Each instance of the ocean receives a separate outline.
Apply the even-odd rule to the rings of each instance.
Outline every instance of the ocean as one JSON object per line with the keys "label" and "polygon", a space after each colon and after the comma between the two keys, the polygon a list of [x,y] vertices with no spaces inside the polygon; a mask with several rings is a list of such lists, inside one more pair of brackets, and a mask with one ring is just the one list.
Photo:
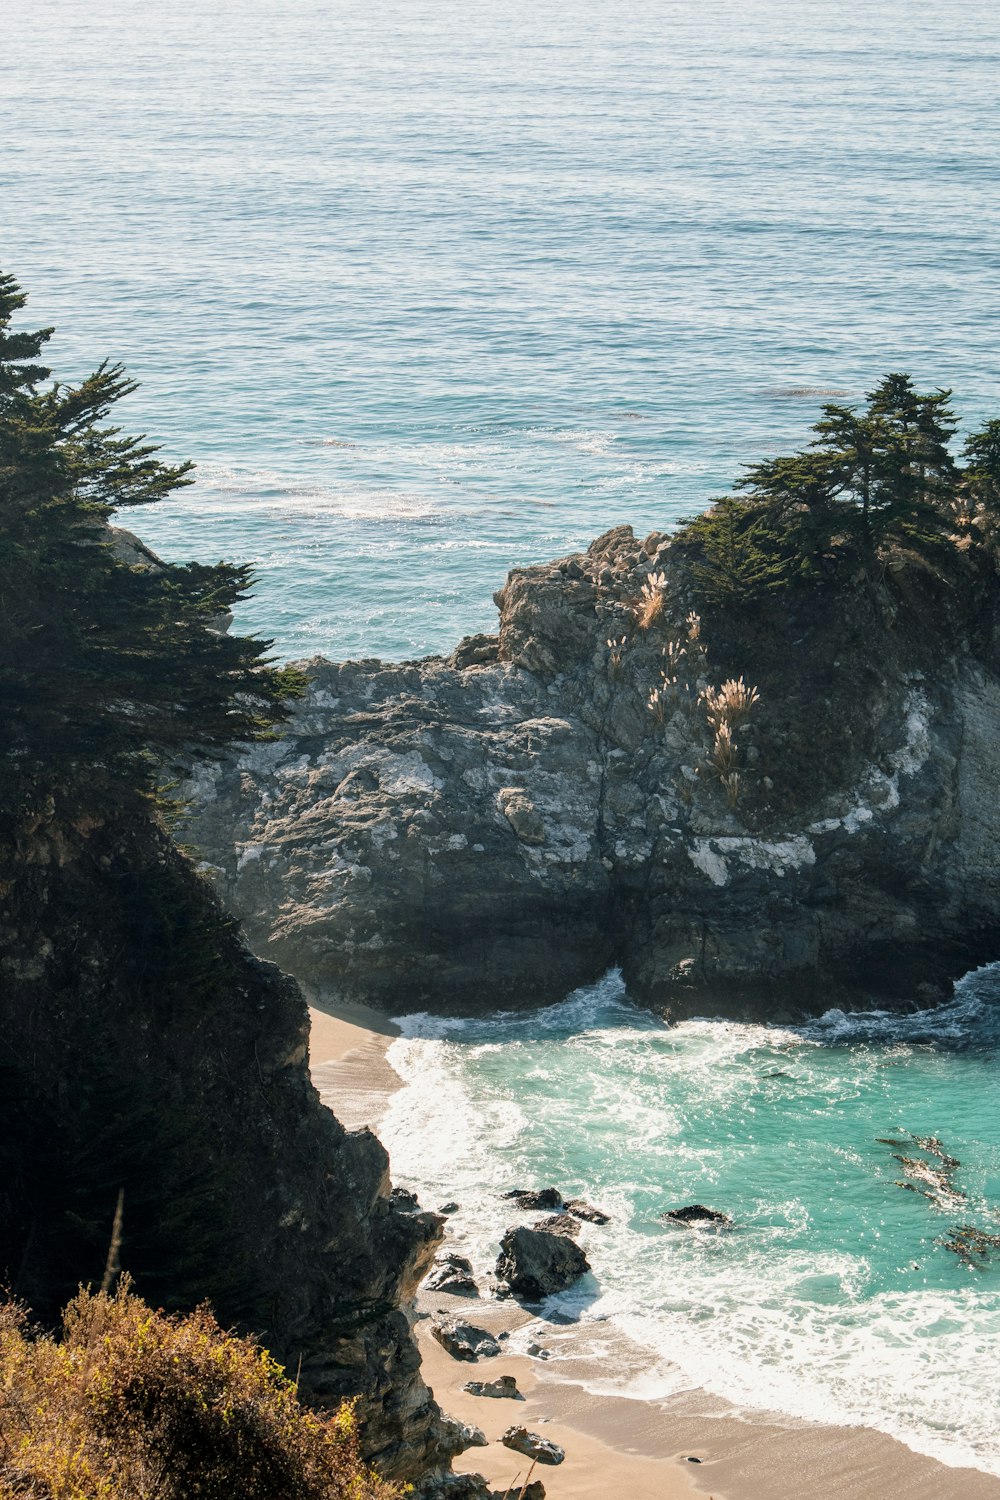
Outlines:
{"label": "ocean", "polygon": [[[887,370],[908,369],[923,387],[949,386],[967,426],[997,413],[1000,279],[1000,11],[990,2],[915,8],[908,0],[632,0],[627,4],[395,0],[227,0],[140,7],[122,0],[8,0],[0,81],[0,264],[29,290],[32,323],[57,326],[50,357],[62,378],[77,378],[103,358],[122,359],[142,384],[121,419],[199,466],[197,483],[155,510],[123,519],[168,558],[253,558],[260,576],[237,624],[273,639],[279,657],[406,657],[442,651],[496,620],[491,597],[510,567],[565,554],[616,523],[663,530],[733,484],[742,464],[804,442],[823,399],[857,400]],[[542,1015],[443,1025],[412,1018],[392,1057],[410,1081],[385,1125],[398,1179],[464,1202],[458,1225],[482,1268],[503,1225],[493,1188],[521,1182],[587,1192],[613,1211],[613,1225],[587,1232],[596,1274],[578,1308],[592,1339],[617,1328],[639,1352],[618,1383],[652,1394],[699,1380],[738,1402],[879,1425],[925,1452],[1000,1472],[995,1364],[1000,1312],[997,1270],[969,1268],[941,1242],[958,1222],[995,1225],[1000,1204],[993,975],[967,980],[953,1004],[929,1018],[825,1019],[795,1033],[705,1020],[668,1030],[630,1005],[614,977]],[[953,1214],[900,1187],[890,1140],[935,1135],[961,1162]],[[706,1236],[663,1228],[661,1209],[699,1198],[734,1215],[731,1234]]]}

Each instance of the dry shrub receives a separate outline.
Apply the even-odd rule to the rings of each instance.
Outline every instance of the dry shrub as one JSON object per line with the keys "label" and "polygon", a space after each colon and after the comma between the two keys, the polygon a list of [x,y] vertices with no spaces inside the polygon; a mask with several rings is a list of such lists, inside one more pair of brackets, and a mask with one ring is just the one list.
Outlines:
{"label": "dry shrub", "polygon": [[0,1308],[0,1500],[183,1500],[373,1500],[398,1500],[404,1490],[378,1479],[361,1461],[352,1405],[346,1404],[331,1418],[301,1408],[294,1387],[268,1353],[252,1340],[224,1333],[206,1307],[182,1318],[151,1311],[124,1283],[115,1296],[82,1291],[66,1310],[62,1340],[34,1333],[21,1309],[11,1304]]}
{"label": "dry shrub", "polygon": [[633,606],[635,617],[640,629],[646,631],[663,615],[665,603],[666,574],[654,572],[650,574]]}
{"label": "dry shrub", "polygon": [[753,707],[759,700],[758,689],[747,685],[742,676],[737,679],[729,679],[719,688],[708,688],[703,692],[702,697],[710,727],[715,731],[724,724],[732,728],[743,722],[748,718]]}

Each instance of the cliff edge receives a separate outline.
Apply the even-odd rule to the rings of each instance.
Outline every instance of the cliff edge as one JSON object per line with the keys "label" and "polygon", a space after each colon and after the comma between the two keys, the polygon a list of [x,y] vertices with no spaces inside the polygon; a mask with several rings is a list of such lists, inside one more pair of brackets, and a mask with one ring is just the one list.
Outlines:
{"label": "cliff edge", "polygon": [[418,1353],[403,1309],[441,1241],[441,1219],[428,1213],[401,1213],[390,1199],[387,1153],[368,1130],[347,1132],[321,1103],[308,1077],[308,1013],[298,985],[248,952],[232,919],[140,802],[123,792],[121,808],[102,816],[50,806],[0,843],[0,889],[3,895],[0,1077],[5,1105],[0,1178],[0,1261],[14,1293],[49,1322],[82,1281],[101,1282],[119,1190],[123,1195],[123,1238],[115,1257],[152,1304],[187,1310],[208,1297],[222,1322],[257,1333],[312,1401],[327,1405],[358,1395],[365,1452],[385,1476],[417,1480],[440,1474],[463,1445],[456,1426],[443,1417],[420,1376]]}

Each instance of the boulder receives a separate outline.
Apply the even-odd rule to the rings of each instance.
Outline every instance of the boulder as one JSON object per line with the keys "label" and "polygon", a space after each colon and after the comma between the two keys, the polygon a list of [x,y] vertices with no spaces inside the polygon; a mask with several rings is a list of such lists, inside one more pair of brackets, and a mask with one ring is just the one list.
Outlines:
{"label": "boulder", "polygon": [[448,1252],[437,1257],[434,1267],[424,1282],[425,1289],[430,1291],[445,1292],[452,1295],[478,1297],[479,1290],[472,1274],[472,1266],[468,1259],[453,1252]]}
{"label": "boulder", "polygon": [[501,1353],[501,1346],[490,1332],[461,1321],[450,1321],[432,1326],[432,1335],[453,1358],[464,1361],[475,1362],[480,1358],[493,1357]]}
{"label": "boulder", "polygon": [[561,1464],[565,1458],[565,1451],[558,1445],[520,1426],[513,1425],[502,1434],[500,1441],[503,1445],[522,1454],[534,1462],[553,1466]]}
{"label": "boulder", "polygon": [[581,1199],[566,1200],[564,1207],[567,1212],[582,1220],[600,1225],[604,1225],[610,1222],[610,1216]]}
{"label": "boulder", "polygon": [[515,1377],[508,1375],[501,1375],[494,1380],[486,1382],[476,1381],[467,1382],[463,1387],[466,1392],[481,1397],[511,1399],[524,1399],[518,1390]]}
{"label": "boulder", "polygon": [[510,1487],[503,1491],[492,1491],[491,1500],[545,1500],[545,1488],[541,1481],[533,1481],[524,1486],[512,1491]]}
{"label": "boulder", "polygon": [[514,1296],[532,1303],[565,1290],[590,1269],[585,1253],[567,1236],[524,1227],[508,1229],[501,1241],[501,1252],[496,1264],[496,1275],[505,1282]]}
{"label": "boulder", "polygon": [[512,1202],[519,1208],[530,1211],[541,1210],[561,1210],[563,1206],[562,1195],[554,1188],[546,1188],[539,1190],[511,1189],[500,1194],[501,1198]]}

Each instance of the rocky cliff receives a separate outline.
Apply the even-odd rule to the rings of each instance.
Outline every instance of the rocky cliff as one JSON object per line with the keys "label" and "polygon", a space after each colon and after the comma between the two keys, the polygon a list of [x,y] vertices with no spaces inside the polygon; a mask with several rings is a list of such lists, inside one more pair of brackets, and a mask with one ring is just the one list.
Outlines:
{"label": "rocky cliff", "polygon": [[[682,546],[617,527],[580,555],[512,573],[498,597],[499,635],[465,640],[451,656],[401,664],[310,661],[311,689],[281,739],[195,777],[187,832],[257,950],[286,966],[308,986],[393,1010],[470,1011],[547,1003],[618,962],[634,996],[673,1015],[704,1009],[787,1016],[834,1004],[925,1004],[956,975],[999,952],[1000,696],[996,578],[960,561],[948,580],[915,557],[895,557],[877,586],[862,578],[835,593],[796,591],[752,612],[695,611],[695,574]],[[739,678],[760,697],[730,717],[730,747],[717,738],[725,682]]]}
{"label": "rocky cliff", "polygon": [[439,1473],[462,1442],[424,1386],[403,1306],[433,1257],[442,1221],[432,1214],[400,1212],[390,1199],[387,1154],[369,1131],[346,1132],[312,1090],[307,1071],[308,1012],[296,983],[248,953],[231,918],[139,802],[125,794],[115,813],[88,815],[51,805],[0,842],[0,1103],[0,1274],[40,1317],[50,1320],[81,1280],[101,1282],[119,1190],[123,1191],[124,1235],[117,1257],[150,1302],[182,1309],[210,1297],[222,1321],[256,1331],[315,1401],[359,1395],[366,1449],[385,1475],[415,1479]]}

